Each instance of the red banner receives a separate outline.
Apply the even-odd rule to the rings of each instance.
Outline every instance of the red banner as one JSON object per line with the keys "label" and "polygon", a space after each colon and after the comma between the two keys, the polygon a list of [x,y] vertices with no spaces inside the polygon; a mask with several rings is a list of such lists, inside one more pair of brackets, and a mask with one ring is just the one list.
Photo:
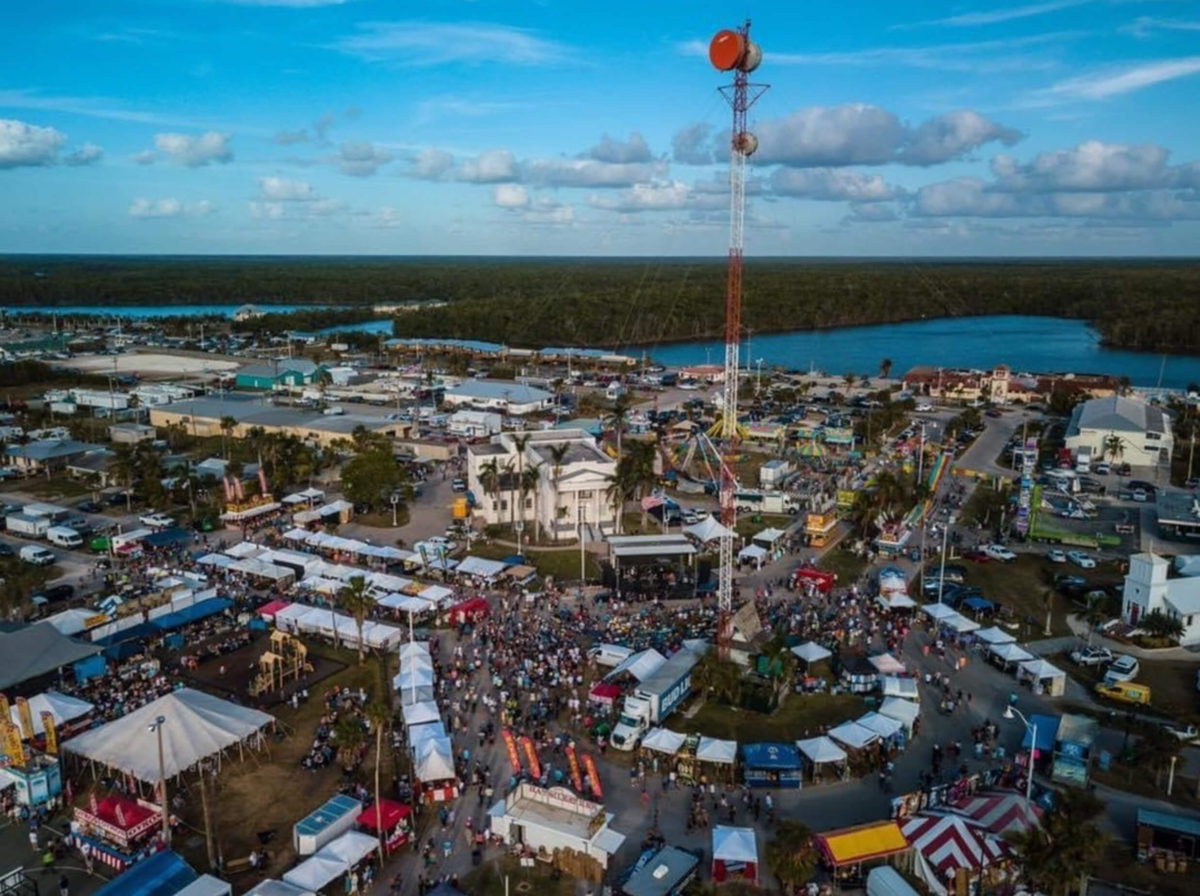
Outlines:
{"label": "red banner", "polygon": [[583,793],[583,783],[578,756],[573,745],[568,745],[566,751],[568,759],[571,778],[573,785],[578,793]]}
{"label": "red banner", "polygon": [[516,741],[511,731],[507,728],[502,730],[502,737],[505,743],[510,761],[513,768],[514,774],[520,774],[522,770],[521,763]]}
{"label": "red banner", "polygon": [[583,759],[583,763],[593,795],[598,799],[603,799],[603,793],[596,765],[592,756],[584,754]]}
{"label": "red banner", "polygon": [[522,736],[520,740],[521,745],[528,760],[530,772],[533,779],[537,780],[541,778],[542,773],[539,761],[531,738],[527,736]]}

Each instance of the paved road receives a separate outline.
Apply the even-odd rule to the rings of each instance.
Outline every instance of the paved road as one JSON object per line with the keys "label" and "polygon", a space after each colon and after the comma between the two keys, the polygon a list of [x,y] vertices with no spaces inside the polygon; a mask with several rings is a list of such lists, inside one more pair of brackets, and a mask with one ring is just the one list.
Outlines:
{"label": "paved road", "polygon": [[1025,422],[1035,419],[1036,415],[1026,410],[1004,412],[1000,418],[984,417],[985,429],[955,463],[957,469],[1010,479],[1016,474],[1011,467],[1001,465],[997,462],[1006,444]]}

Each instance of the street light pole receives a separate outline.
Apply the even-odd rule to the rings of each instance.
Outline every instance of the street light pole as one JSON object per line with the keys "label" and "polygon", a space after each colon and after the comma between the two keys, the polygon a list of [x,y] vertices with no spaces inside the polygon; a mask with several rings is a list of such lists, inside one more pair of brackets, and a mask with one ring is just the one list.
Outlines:
{"label": "street light pole", "polygon": [[1018,710],[1010,704],[1002,714],[1005,719],[1019,718],[1030,733],[1031,741],[1027,765],[1027,776],[1025,790],[1025,796],[1026,810],[1031,828],[1036,824],[1036,819],[1033,813],[1032,804],[1032,786],[1034,770],[1034,760],[1037,749],[1037,724],[1029,720]]}
{"label": "street light pole", "polygon": [[149,727],[149,731],[156,734],[159,766],[159,782],[160,804],[162,816],[162,835],[164,843],[169,846],[171,841],[170,819],[168,805],[166,785],[164,751],[162,727],[166,720],[164,716],[159,715]]}
{"label": "street light pole", "polygon": [[940,567],[938,586],[938,605],[942,604],[943,600],[944,578],[948,533],[953,520],[953,515],[948,515],[944,528],[943,533]]}

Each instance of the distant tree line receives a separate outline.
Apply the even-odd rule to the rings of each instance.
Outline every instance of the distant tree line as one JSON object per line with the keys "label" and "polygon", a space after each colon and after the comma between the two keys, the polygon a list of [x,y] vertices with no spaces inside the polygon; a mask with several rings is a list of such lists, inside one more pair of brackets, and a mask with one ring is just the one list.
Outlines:
{"label": "distant tree line", "polygon": [[[725,271],[722,259],[278,258],[120,258],[11,256],[0,259],[0,306],[47,306],[79,304],[108,306],[266,303],[349,306],[435,300],[449,303],[432,311],[398,314],[395,333],[401,336],[475,338],[522,346],[563,344],[619,346],[721,337],[723,330]],[[1003,313],[1085,319],[1095,324],[1107,345],[1148,351],[1200,352],[1200,263],[1185,260],[1069,261],[831,261],[763,259],[746,262],[743,323],[756,333]],[[348,322],[335,313],[329,323]]]}

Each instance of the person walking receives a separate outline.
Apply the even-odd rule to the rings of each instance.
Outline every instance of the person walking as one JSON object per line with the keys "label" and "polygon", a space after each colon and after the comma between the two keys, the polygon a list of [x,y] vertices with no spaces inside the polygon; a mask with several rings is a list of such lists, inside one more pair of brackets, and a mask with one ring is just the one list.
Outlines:
{"label": "person walking", "polygon": [[59,896],[70,896],[70,888],[68,879],[65,875],[61,875],[58,886]]}

